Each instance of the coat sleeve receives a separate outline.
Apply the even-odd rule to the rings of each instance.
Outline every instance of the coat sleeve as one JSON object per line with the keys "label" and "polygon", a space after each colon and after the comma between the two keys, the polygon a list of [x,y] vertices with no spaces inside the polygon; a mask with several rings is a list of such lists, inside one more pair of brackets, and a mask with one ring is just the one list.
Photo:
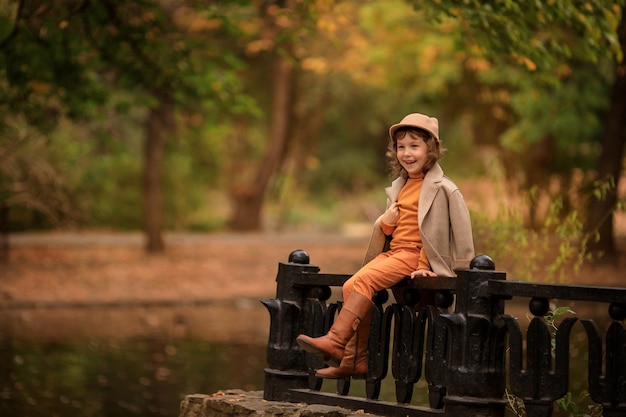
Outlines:
{"label": "coat sleeve", "polygon": [[[378,217],[373,226],[372,233],[365,256],[362,265],[364,265],[368,263],[377,256],[384,251],[387,250],[389,246],[390,238],[383,232],[381,223],[384,213]],[[385,210],[389,208],[392,202],[388,194]]]}
{"label": "coat sleeve", "polygon": [[457,190],[450,195],[449,201],[451,234],[451,247],[453,266],[453,270],[465,269],[469,268],[469,264],[475,255],[470,215],[463,197],[460,191]]}
{"label": "coat sleeve", "polygon": [[368,246],[364,259],[363,264],[364,265],[368,263],[377,256],[384,250],[386,243],[387,237],[382,230],[380,223],[382,218],[382,214],[375,222],[373,228],[371,237]]}

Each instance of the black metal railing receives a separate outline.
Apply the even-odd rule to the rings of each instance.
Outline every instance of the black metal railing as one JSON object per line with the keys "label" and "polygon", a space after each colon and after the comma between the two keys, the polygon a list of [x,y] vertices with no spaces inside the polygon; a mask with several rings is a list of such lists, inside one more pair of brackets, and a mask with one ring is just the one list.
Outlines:
{"label": "black metal railing", "polygon": [[[276,298],[262,301],[270,313],[270,328],[265,375],[264,399],[269,400],[327,404],[388,416],[503,417],[506,406],[505,390],[522,400],[528,417],[547,417],[552,415],[554,402],[566,395],[569,389],[569,369],[576,365],[587,366],[589,396],[594,402],[601,405],[605,417],[626,416],[626,332],[623,322],[626,317],[626,288],[540,284],[506,280],[506,274],[495,270],[493,261],[485,255],[475,257],[467,270],[458,271],[458,278],[434,278],[405,281],[392,289],[397,302],[391,303],[387,291],[375,294],[368,351],[368,374],[365,384],[365,397],[349,396],[350,378],[337,381],[337,395],[321,391],[323,380],[315,376],[315,370],[323,366],[321,357],[302,352],[294,341],[300,332],[319,337],[326,333],[341,306],[341,302],[327,303],[332,294],[331,287],[339,287],[351,276],[342,274],[322,274],[317,266],[309,264],[309,255],[300,249],[291,253],[287,263],[279,263]],[[569,354],[571,329],[579,319],[571,317],[561,320],[555,330],[545,317],[554,298],[561,303],[586,301],[608,305],[605,316],[595,318],[610,323],[604,333],[592,318],[580,319],[587,337],[588,364],[574,364]],[[529,297],[529,311],[534,316],[524,331],[515,316],[505,314],[505,302]],[[395,385],[396,402],[379,400],[382,382],[388,375],[389,362]],[[428,406],[411,405],[414,388],[423,376],[428,386]]]}

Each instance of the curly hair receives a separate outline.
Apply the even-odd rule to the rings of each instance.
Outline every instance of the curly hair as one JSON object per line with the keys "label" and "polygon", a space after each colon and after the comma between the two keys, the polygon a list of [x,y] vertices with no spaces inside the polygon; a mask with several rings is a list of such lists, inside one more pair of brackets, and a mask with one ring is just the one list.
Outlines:
{"label": "curly hair", "polygon": [[386,155],[389,164],[390,176],[394,178],[401,176],[407,179],[408,173],[401,165],[397,158],[397,141],[409,135],[415,138],[421,138],[426,144],[428,149],[427,158],[424,168],[425,173],[442,157],[446,150],[435,137],[425,130],[413,127],[400,127],[394,134],[393,138],[390,138],[387,149]]}

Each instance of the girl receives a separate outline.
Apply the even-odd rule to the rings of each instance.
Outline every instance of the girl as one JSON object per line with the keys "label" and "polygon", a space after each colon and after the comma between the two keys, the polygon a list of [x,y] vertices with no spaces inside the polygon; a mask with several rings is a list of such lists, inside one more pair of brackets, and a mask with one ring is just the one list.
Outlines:
{"label": "girl", "polygon": [[367,349],[374,293],[391,287],[406,277],[432,277],[439,276],[454,277],[456,269],[467,268],[474,255],[473,240],[469,213],[461,193],[453,182],[444,175],[438,161],[445,151],[440,142],[438,119],[414,112],[404,117],[400,123],[392,125],[389,130],[390,140],[387,153],[393,175],[399,177],[385,190],[388,198],[386,211],[377,219],[367,252],[364,266],[342,286],[344,304],[327,335],[315,338],[300,334],[297,338],[298,345],[307,352],[323,355],[330,367],[317,370],[316,375],[325,378],[364,378],[367,374]]}

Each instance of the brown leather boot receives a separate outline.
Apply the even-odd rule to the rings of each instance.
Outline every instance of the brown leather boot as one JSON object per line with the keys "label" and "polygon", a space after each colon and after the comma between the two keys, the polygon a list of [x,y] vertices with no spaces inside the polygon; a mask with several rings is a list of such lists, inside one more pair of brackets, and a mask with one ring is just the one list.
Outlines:
{"label": "brown leather boot", "polygon": [[327,334],[321,337],[313,338],[302,334],[298,336],[296,340],[300,348],[310,353],[324,355],[324,359],[330,364],[334,366],[338,366],[343,358],[345,346],[354,335],[360,323],[366,316],[370,316],[373,305],[372,300],[353,290],[349,297],[345,302],[333,325]]}
{"label": "brown leather boot", "polygon": [[368,358],[367,353],[368,343],[371,321],[371,313],[368,313],[361,322],[354,336],[345,346],[344,355],[339,367],[328,367],[317,370],[316,376],[324,378],[339,379],[349,377],[356,379],[363,379],[367,377],[368,365]]}

